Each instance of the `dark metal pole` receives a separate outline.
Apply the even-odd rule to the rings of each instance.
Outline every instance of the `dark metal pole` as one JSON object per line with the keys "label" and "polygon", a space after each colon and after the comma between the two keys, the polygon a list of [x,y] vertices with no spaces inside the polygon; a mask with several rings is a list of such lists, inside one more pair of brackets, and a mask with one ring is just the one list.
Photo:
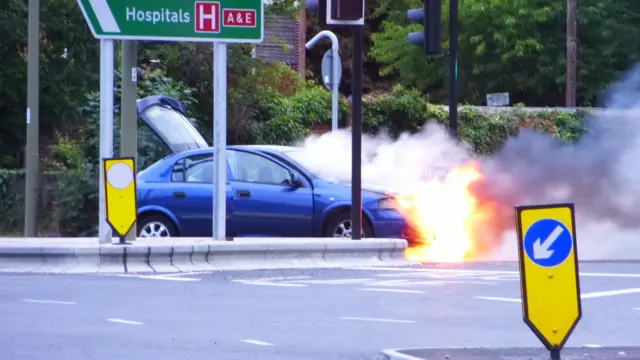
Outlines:
{"label": "dark metal pole", "polygon": [[450,0],[450,32],[449,65],[450,72],[449,77],[450,82],[449,91],[449,114],[450,130],[451,134],[454,138],[458,137],[458,114],[457,110],[458,98],[457,75],[458,42],[458,0]]}
{"label": "dark metal pole", "polygon": [[[132,157],[135,159],[134,163],[137,164],[137,132],[138,134],[137,124],[137,41],[133,40],[126,40],[122,42],[122,54],[121,71],[122,75],[121,84],[121,104],[120,155],[123,157]],[[125,244],[126,240],[132,241],[136,239],[136,223],[121,242]]]}
{"label": "dark metal pole", "polygon": [[38,218],[37,213],[38,205],[39,183],[39,87],[39,24],[40,0],[29,0],[28,13],[28,71],[26,124],[26,147],[25,151],[26,173],[25,200],[25,212],[24,233],[25,237],[36,237],[38,233]]}
{"label": "dark metal pole", "polygon": [[551,360],[560,360],[560,351],[558,350],[551,350],[550,353]]}
{"label": "dark metal pole", "polygon": [[352,45],[353,49],[352,66],[352,209],[351,213],[352,225],[352,239],[357,240],[361,239],[362,219],[362,204],[361,181],[361,152],[362,130],[362,111],[361,107],[362,95],[362,61],[363,43],[362,26],[356,25],[352,27]]}

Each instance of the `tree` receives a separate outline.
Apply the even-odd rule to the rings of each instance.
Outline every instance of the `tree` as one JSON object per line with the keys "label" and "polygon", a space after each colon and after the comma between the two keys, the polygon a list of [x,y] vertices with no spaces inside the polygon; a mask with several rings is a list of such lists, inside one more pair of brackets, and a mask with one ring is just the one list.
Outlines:
{"label": "tree", "polygon": [[[565,35],[566,8],[564,2],[548,0],[460,0],[460,37],[459,74],[462,101],[478,104],[483,103],[486,92],[509,92],[513,102],[522,102],[532,106],[563,106],[566,56]],[[587,105],[592,103],[613,77],[633,64],[640,54],[640,30],[637,26],[639,4],[631,0],[581,0],[578,18],[578,104]],[[406,10],[420,6],[415,0],[385,0],[379,10],[387,14],[382,32],[375,34],[372,52],[375,59],[384,64],[382,71],[386,74],[396,74],[403,84],[415,86],[430,94],[432,102],[446,101],[446,90],[443,85],[447,75],[446,61],[443,57],[426,58],[418,48],[408,43],[405,36],[412,31],[418,31],[419,26],[406,23]],[[448,49],[448,3],[443,5],[443,47]]]}
{"label": "tree", "polygon": [[[40,62],[40,119],[42,139],[41,143],[46,147],[48,135],[52,134],[53,129],[60,127],[73,127],[81,118],[79,108],[82,104],[86,93],[98,87],[99,73],[99,42],[95,40],[87,26],[76,1],[72,0],[49,0],[41,3]],[[0,75],[2,85],[0,89],[0,142],[2,146],[0,153],[0,167],[20,167],[23,156],[22,150],[25,137],[25,120],[27,87],[27,38],[28,0],[0,0]]]}

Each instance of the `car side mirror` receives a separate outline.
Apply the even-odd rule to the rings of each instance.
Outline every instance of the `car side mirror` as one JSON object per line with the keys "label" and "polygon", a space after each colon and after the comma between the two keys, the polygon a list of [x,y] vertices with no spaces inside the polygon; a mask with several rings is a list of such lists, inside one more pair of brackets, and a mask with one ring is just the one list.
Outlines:
{"label": "car side mirror", "polygon": [[302,179],[301,178],[299,174],[295,173],[291,173],[291,185],[295,187],[299,187],[303,185]]}

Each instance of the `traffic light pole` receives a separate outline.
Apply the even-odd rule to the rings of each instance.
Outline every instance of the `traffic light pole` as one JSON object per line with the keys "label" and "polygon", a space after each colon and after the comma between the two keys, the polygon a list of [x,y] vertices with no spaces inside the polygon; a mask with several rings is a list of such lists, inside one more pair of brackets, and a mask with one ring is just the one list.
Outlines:
{"label": "traffic light pole", "polygon": [[362,125],[362,111],[361,107],[362,95],[362,63],[363,41],[362,26],[356,25],[352,27],[352,44],[353,48],[352,65],[352,183],[352,199],[351,216],[352,222],[351,227],[353,240],[360,240],[362,229],[362,204],[361,181],[361,155]]}
{"label": "traffic light pole", "polygon": [[458,0],[450,0],[450,32],[449,65],[449,78],[450,82],[449,87],[449,123],[451,136],[458,138],[458,114],[457,110],[458,96],[457,71],[458,45]]}

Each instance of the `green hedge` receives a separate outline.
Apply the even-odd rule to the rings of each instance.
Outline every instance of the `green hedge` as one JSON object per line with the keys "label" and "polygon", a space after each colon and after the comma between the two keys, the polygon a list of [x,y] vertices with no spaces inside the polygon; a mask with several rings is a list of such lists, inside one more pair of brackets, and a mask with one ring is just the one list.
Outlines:
{"label": "green hedge", "polygon": [[[79,236],[95,234],[97,230],[98,152],[98,94],[90,94],[87,100],[87,124],[73,135],[61,134],[46,167],[48,174],[41,179],[41,234],[46,235]],[[287,74],[297,89],[293,91],[262,83],[255,94],[256,98],[248,109],[249,127],[247,138],[249,143],[290,144],[305,136],[314,125],[331,123],[331,93],[321,86],[303,81],[294,73]],[[460,138],[468,143],[477,154],[488,155],[496,151],[508,137],[515,135],[522,128],[536,129],[571,142],[577,140],[586,130],[582,114],[553,111],[528,112],[518,109],[492,114],[462,107],[459,112]],[[368,95],[363,100],[363,128],[367,133],[374,134],[385,131],[393,137],[405,132],[417,132],[430,120],[448,126],[448,114],[445,107],[428,103],[420,92],[398,86],[390,92]],[[23,170],[0,170],[0,234],[20,234],[23,229],[23,206],[24,174]],[[140,97],[156,93],[168,94],[188,103],[193,103],[192,90],[179,83],[167,78],[161,73],[154,73],[147,76],[145,85],[139,87]],[[139,133],[139,170],[166,155],[147,130]],[[346,99],[340,99],[340,126],[348,126],[350,110]],[[118,142],[118,123],[116,123],[116,150]]]}

